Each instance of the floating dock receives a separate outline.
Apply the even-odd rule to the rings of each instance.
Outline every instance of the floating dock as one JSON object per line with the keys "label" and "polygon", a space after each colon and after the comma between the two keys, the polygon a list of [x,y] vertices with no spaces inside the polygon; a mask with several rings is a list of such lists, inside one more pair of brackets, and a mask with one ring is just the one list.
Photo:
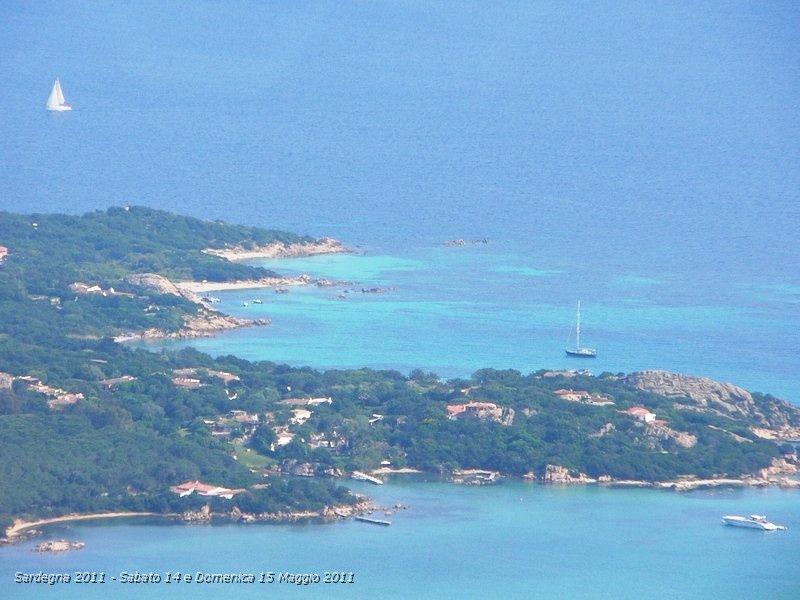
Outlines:
{"label": "floating dock", "polygon": [[353,471],[351,475],[352,480],[353,479],[367,481],[376,485],[382,485],[384,482],[380,479],[376,477],[369,475],[359,471]]}
{"label": "floating dock", "polygon": [[355,516],[355,520],[377,525],[387,526],[391,526],[391,521],[364,516]]}

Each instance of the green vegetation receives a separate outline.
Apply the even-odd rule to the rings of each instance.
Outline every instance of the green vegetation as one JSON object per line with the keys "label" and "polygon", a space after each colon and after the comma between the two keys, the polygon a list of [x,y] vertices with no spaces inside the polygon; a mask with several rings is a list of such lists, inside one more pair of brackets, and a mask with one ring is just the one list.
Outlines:
{"label": "green vegetation", "polygon": [[[681,402],[629,388],[617,376],[550,376],[484,369],[467,380],[440,381],[436,375],[416,370],[409,375],[368,369],[319,371],[264,362],[253,363],[231,356],[214,358],[193,350],[153,353],[120,345],[109,337],[123,330],[159,327],[175,331],[196,306],[178,296],[155,295],[124,282],[129,273],[155,272],[168,277],[217,279],[264,277],[268,272],[218,259],[199,252],[204,247],[305,240],[288,234],[206,222],[134,206],[80,217],[0,214],[0,243],[11,251],[0,265],[0,372],[0,415],[0,519],[116,509],[168,512],[195,509],[209,500],[192,495],[181,499],[168,488],[190,479],[248,491],[229,500],[213,499],[212,508],[262,512],[312,509],[355,501],[347,491],[328,480],[277,476],[272,468],[280,466],[285,473],[336,475],[343,469],[371,469],[383,462],[441,472],[456,468],[485,468],[513,475],[542,472],[550,464],[591,475],[666,481],[682,474],[734,476],[768,466],[782,448],[752,435],[745,417],[681,409]],[[665,430],[694,436],[695,444],[680,444],[673,435],[661,434],[620,411],[635,405],[647,407],[668,423]],[[559,399],[552,392],[567,387],[610,397],[615,404],[602,407]],[[488,416],[448,418],[448,406],[474,401],[493,404],[498,409]],[[131,295],[76,295],[69,286],[77,280]],[[766,410],[775,400],[759,394],[755,401]],[[313,406],[281,401],[318,398]],[[297,409],[311,410],[308,420],[298,419]],[[179,375],[195,382],[187,386],[176,380]]]}
{"label": "green vegetation", "polygon": [[[157,273],[174,280],[198,280],[221,281],[269,277],[276,274],[263,268],[234,263],[205,253],[204,249],[238,245],[248,247],[275,242],[307,242],[313,239],[280,232],[203,221],[143,207],[110,208],[82,216],[52,215],[18,215],[0,212],[0,244],[11,250],[0,271],[0,320],[9,333],[20,339],[34,326],[62,335],[113,335],[130,330],[158,329],[175,332],[182,326],[184,316],[197,314],[197,307],[183,298],[172,295],[154,295],[127,282],[125,277],[131,274]],[[75,282],[98,287],[107,294],[78,294],[72,286]],[[36,314],[33,321],[17,319],[20,303]]]}

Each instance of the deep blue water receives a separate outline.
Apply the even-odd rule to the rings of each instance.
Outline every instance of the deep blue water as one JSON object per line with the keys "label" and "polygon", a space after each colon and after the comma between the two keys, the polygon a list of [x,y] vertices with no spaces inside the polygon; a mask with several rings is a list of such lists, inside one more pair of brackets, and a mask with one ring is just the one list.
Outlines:
{"label": "deep blue water", "polygon": [[[194,344],[210,352],[324,367],[419,368],[458,377],[485,366],[523,370],[585,366],[596,372],[664,368],[709,376],[800,402],[800,108],[800,5],[790,2],[505,2],[481,3],[437,2],[25,2],[0,2],[0,210],[79,213],[124,204],[141,204],[187,214],[341,239],[359,254],[273,263],[274,268],[354,281],[352,287],[294,289],[286,295],[252,291],[220,294],[225,311],[274,319],[271,327],[234,332]],[[702,560],[743,532],[715,528],[720,511],[750,512],[772,507],[772,500],[738,494],[685,528],[685,498],[648,494],[635,500],[659,515],[660,533],[651,537],[635,529],[609,551],[588,526],[570,534],[552,556],[583,556],[549,585],[534,587],[547,573],[523,570],[561,535],[535,532],[515,546],[510,565],[521,579],[490,583],[509,597],[531,597],[524,590],[576,598],[598,588],[602,597],[666,597],[672,570],[685,597],[711,597],[724,584],[726,597],[790,597],[800,584],[790,576],[771,594],[770,581],[787,575],[779,568],[763,580],[741,565],[781,565],[797,532],[781,537],[751,537],[737,546],[735,563]],[[458,548],[449,564],[421,575],[435,591],[475,598],[482,587],[448,571],[477,563],[483,537],[435,539],[448,522],[435,520],[407,534],[441,554]],[[98,569],[155,565],[124,552],[175,553],[167,537],[116,526],[93,542],[109,548]],[[332,544],[359,546],[363,529],[275,528],[275,542],[310,554],[320,535],[348,531]],[[583,302],[583,342],[599,349],[596,361],[570,362],[563,354],[578,299]],[[539,493],[543,511],[593,510],[595,492],[565,490],[562,498]],[[352,561],[372,573],[360,597],[377,594],[380,572],[393,558],[374,552],[377,542]],[[203,530],[181,530],[179,547],[215,543],[232,557],[246,555]],[[511,536],[516,524],[539,513],[501,512],[479,523]],[[43,106],[57,76],[74,111],[50,114]],[[796,498],[773,505],[780,518],[797,521]],[[439,490],[442,511],[461,504],[462,493]],[[397,563],[431,569],[403,545]],[[489,244],[444,247],[452,238],[487,239]],[[640,548],[667,548],[659,559],[640,561]],[[616,517],[600,512],[598,532],[612,531]],[[659,580],[658,594],[643,586],[637,573]],[[389,287],[385,294],[360,294],[360,288]],[[687,559],[683,552],[699,545],[707,552]],[[632,496],[607,497],[624,508]],[[616,577],[620,563],[640,566]],[[257,295],[265,304],[240,306]],[[698,524],[715,522],[711,535]]]}
{"label": "deep blue water", "polygon": [[[208,3],[6,2],[0,9],[7,31],[0,41],[0,149],[0,208],[25,212],[82,212],[131,202],[194,215],[336,237],[382,260],[382,265],[341,267],[357,277],[366,268],[397,290],[363,305],[374,321],[344,307],[322,311],[346,325],[337,330],[308,318],[305,303],[275,306],[273,330],[239,333],[200,346],[212,352],[245,351],[249,356],[324,367],[356,365],[418,367],[445,375],[464,375],[483,365],[528,370],[565,365],[562,350],[578,298],[584,302],[584,341],[600,351],[594,371],[662,367],[715,377],[799,401],[800,273],[797,258],[800,176],[800,114],[796,102],[800,73],[797,38],[800,10],[795,3],[674,3],[664,6],[614,2],[574,5],[514,2],[474,4],[411,2]],[[42,107],[56,75],[75,111],[49,114]],[[443,250],[442,242],[451,238],[489,239],[489,246]],[[300,333],[294,344],[336,348],[335,353],[292,350],[289,329]],[[325,263],[308,266],[325,276]]]}
{"label": "deep blue water", "polygon": [[[563,488],[513,482],[478,489],[435,482],[419,483],[399,479],[381,487],[360,488],[388,507],[398,502],[409,508],[390,515],[392,526],[384,528],[352,521],[323,525],[181,526],[146,520],[53,526],[46,536],[84,540],[85,549],[60,555],[32,554],[33,541],[0,551],[0,594],[10,598],[204,598],[232,597],[251,598],[415,598],[436,599],[485,598],[610,599],[739,598],[751,600],[794,600],[800,587],[800,578],[791,560],[800,552],[798,493],[775,490],[720,491],[682,494],[652,490],[619,490],[595,488]],[[120,584],[109,579],[137,571],[144,574],[189,573],[296,573],[353,572],[355,583],[347,586],[275,584]],[[106,572],[106,585],[12,583],[15,573]],[[746,511],[756,506],[790,529],[783,532],[763,532],[723,526],[720,515]]]}

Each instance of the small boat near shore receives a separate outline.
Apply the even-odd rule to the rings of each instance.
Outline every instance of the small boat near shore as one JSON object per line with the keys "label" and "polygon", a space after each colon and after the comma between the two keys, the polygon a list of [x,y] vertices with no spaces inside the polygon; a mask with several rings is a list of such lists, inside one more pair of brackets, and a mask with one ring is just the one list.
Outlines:
{"label": "small boat near shore", "polygon": [[767,531],[786,530],[786,527],[781,525],[777,525],[768,521],[764,515],[750,515],[746,517],[735,515],[727,515],[722,517],[723,523],[731,526],[758,529]]}

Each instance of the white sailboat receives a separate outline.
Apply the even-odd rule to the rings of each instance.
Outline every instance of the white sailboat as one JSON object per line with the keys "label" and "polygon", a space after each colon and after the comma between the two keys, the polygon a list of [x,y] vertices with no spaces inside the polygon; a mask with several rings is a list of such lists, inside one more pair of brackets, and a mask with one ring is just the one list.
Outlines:
{"label": "white sailboat", "polygon": [[580,346],[580,301],[578,301],[577,310],[576,333],[576,345],[574,349],[566,348],[565,351],[568,356],[587,358],[594,358],[597,354],[596,350],[591,348],[585,348]]}
{"label": "white sailboat", "polygon": [[59,79],[56,79],[47,102],[47,110],[52,111],[68,111],[73,110],[71,106],[67,104],[63,93]]}

